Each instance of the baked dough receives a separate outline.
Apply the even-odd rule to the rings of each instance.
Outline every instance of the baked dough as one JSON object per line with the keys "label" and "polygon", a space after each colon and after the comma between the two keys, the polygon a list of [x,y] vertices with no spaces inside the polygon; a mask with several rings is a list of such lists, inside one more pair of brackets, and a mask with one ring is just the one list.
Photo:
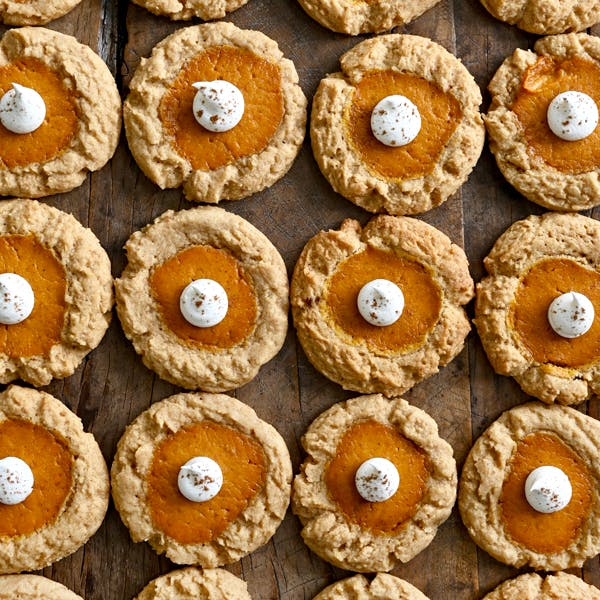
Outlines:
{"label": "baked dough", "polygon": [[[358,397],[335,405],[320,415],[309,427],[302,439],[302,445],[308,455],[294,481],[292,501],[293,510],[303,524],[302,537],[310,549],[325,560],[340,568],[361,572],[390,571],[398,561],[407,562],[428,546],[435,536],[437,529],[449,516],[456,498],[456,466],[451,446],[439,436],[437,425],[429,415],[402,399],[389,400],[380,395]],[[415,513],[397,534],[375,533],[349,520],[330,497],[324,479],[326,466],[335,455],[337,447],[345,432],[356,423],[367,418],[392,427],[419,447],[429,458],[431,471],[424,495]]]}
{"label": "baked dough", "polygon": [[370,581],[362,575],[357,575],[337,582],[329,586],[316,596],[313,600],[428,600],[426,596],[409,583],[397,577],[383,573],[379,573]]}
{"label": "baked dough", "polygon": [[484,263],[489,275],[477,284],[477,297],[474,320],[485,351],[495,371],[503,375],[513,376],[526,393],[548,403],[577,404],[600,392],[600,355],[594,363],[575,368],[567,368],[548,363],[542,364],[536,362],[514,332],[509,322],[509,313],[522,276],[537,262],[545,258],[569,258],[582,265],[600,271],[600,222],[577,214],[547,213],[541,216],[531,216],[515,223],[499,237]]}
{"label": "baked dough", "polygon": [[308,15],[325,27],[337,32],[354,35],[370,32],[382,32],[408,23],[425,12],[439,2],[439,0],[427,0],[421,1],[407,0],[298,0]]}
{"label": "baked dough", "polygon": [[[462,350],[465,338],[471,328],[463,307],[473,296],[473,283],[468,270],[468,264],[464,251],[437,229],[421,221],[406,217],[379,216],[372,219],[363,229],[357,221],[348,219],[343,222],[339,231],[321,231],[307,243],[295,267],[291,288],[292,313],[299,340],[311,363],[322,373],[346,389],[369,393],[379,392],[389,396],[402,394],[423,379],[437,372],[440,366],[448,363]],[[389,251],[399,256],[407,256],[426,266],[442,292],[442,305],[438,320],[421,345],[401,352],[385,351],[368,347],[365,341],[354,338],[335,325],[327,315],[322,300],[328,282],[342,261],[368,247]]]}
{"label": "baked dough", "polygon": [[74,593],[64,586],[58,583],[44,577],[36,575],[7,575],[5,576],[0,576],[0,600],[46,600],[50,598],[53,600],[83,600],[81,597]]}
{"label": "baked dough", "polygon": [[522,125],[517,116],[511,109],[526,70],[540,58],[545,56],[561,59],[578,57],[600,63],[600,39],[586,34],[564,34],[540,39],[535,43],[533,51],[518,49],[504,61],[490,82],[489,87],[492,99],[485,121],[489,135],[490,148],[502,173],[509,183],[528,199],[549,209],[561,211],[577,211],[590,208],[600,203],[600,169],[579,173],[568,173],[560,171],[529,150]]}
{"label": "baked dough", "polygon": [[49,354],[16,358],[0,353],[0,383],[7,383],[19,378],[37,386],[46,385],[54,378],[63,378],[72,374],[86,355],[100,343],[112,318],[113,292],[110,260],[92,231],[82,226],[72,215],[33,200],[8,200],[0,202],[0,235],[33,235],[43,245],[48,248],[65,269],[66,281],[65,301],[66,305],[64,322],[60,341],[51,348]]}
{"label": "baked dough", "polygon": [[600,499],[597,493],[592,493],[592,504],[576,538],[566,549],[553,554],[542,554],[514,542],[505,529],[499,501],[509,462],[519,441],[532,432],[552,433],[573,450],[587,467],[595,490],[600,484],[600,466],[597,459],[599,450],[600,425],[598,421],[571,408],[555,405],[549,406],[534,401],[504,412],[479,438],[469,453],[462,472],[459,487],[459,507],[462,519],[474,541],[497,560],[518,567],[526,565],[535,569],[550,571],[582,566],[585,560],[600,552],[600,521],[597,517],[600,510]]}
{"label": "baked dough", "polygon": [[[90,171],[96,171],[103,167],[114,154],[119,139],[121,127],[121,100],[114,78],[101,58],[87,46],[80,43],[73,37],[40,27],[28,27],[20,29],[12,29],[5,33],[0,42],[0,68],[24,57],[35,58],[60,74],[64,79],[66,86],[74,91],[78,120],[78,127],[68,146],[56,156],[45,162],[7,168],[0,164],[0,195],[8,195],[35,198],[68,191],[81,185]],[[24,7],[29,4],[20,2],[19,6]]]}
{"label": "baked dough", "polygon": [[[189,200],[216,203],[223,199],[240,199],[272,185],[286,173],[299,152],[304,138],[306,118],[306,99],[298,83],[298,76],[292,62],[285,58],[274,41],[258,31],[242,30],[230,23],[220,22],[184,28],[167,37],[154,48],[150,58],[141,62],[130,83],[130,93],[124,104],[124,120],[129,147],[136,161],[144,173],[162,189],[183,186],[185,195]],[[171,136],[165,129],[159,115],[159,104],[184,63],[203,50],[223,45],[246,49],[277,65],[281,72],[281,87],[284,105],[284,116],[268,145],[259,153],[240,158],[234,162],[210,171],[194,170],[189,160],[179,154],[171,144]]]}
{"label": "baked dough", "polygon": [[[54,521],[27,535],[0,538],[0,573],[9,573],[39,570],[78,550],[96,531],[102,523],[108,507],[109,493],[109,482],[107,468],[97,442],[91,433],[85,433],[80,419],[60,401],[47,393],[13,385],[0,394],[0,422],[10,419],[25,420],[57,433],[68,445],[73,457],[72,476],[72,488],[57,517]],[[41,583],[37,580],[36,588],[40,589]],[[3,591],[0,587],[0,599]],[[68,594],[65,599],[73,597]]]}
{"label": "baked dough", "polygon": [[0,0],[0,21],[8,25],[41,25],[65,15],[81,2],[81,0],[28,0],[25,2],[17,0]]}
{"label": "baked dough", "polygon": [[[472,76],[458,59],[433,41],[419,36],[393,34],[371,38],[362,42],[344,54],[340,60],[341,72],[326,76],[320,83],[313,101],[311,120],[311,140],[315,158],[322,172],[336,191],[363,208],[371,212],[386,212],[392,214],[412,214],[424,212],[442,203],[464,183],[479,157],[484,144],[484,128],[479,109],[482,100],[480,91]],[[402,180],[388,179],[370,170],[351,145],[343,126],[344,112],[351,99],[356,85],[367,71],[390,70],[415,74],[434,84],[457,99],[462,110],[462,117],[432,171],[425,176]]]}
{"label": "baked dough", "polygon": [[483,600],[552,600],[556,599],[567,600],[600,600],[600,591],[595,587],[586,583],[575,575],[560,572],[553,575],[548,575],[544,577],[534,573],[527,573],[510,580],[506,581],[484,597]]}
{"label": "baked dough", "polygon": [[[270,539],[284,517],[289,503],[292,469],[288,449],[278,432],[269,424],[259,419],[253,409],[229,396],[219,394],[185,393],[172,396],[154,404],[130,424],[119,442],[111,470],[112,494],[116,507],[134,542],[147,541],[159,553],[165,553],[168,558],[178,564],[196,564],[206,568],[216,567],[233,562],[263,545]],[[266,463],[266,479],[262,488],[252,499],[236,520],[230,523],[224,531],[208,543],[195,543],[183,544],[171,538],[155,527],[152,521],[148,505],[146,480],[151,466],[155,447],[169,435],[204,420],[228,426],[254,438],[263,447]]]}
{"label": "baked dough", "polygon": [[218,19],[246,4],[249,0],[135,0],[133,2],[155,14],[168,17],[173,20],[187,20],[197,17],[203,20],[207,20]]}
{"label": "baked dough", "polygon": [[[115,281],[117,300],[117,312],[125,333],[147,366],[164,379],[182,387],[214,392],[234,389],[251,380],[262,365],[275,356],[284,342],[288,325],[288,281],[284,262],[276,249],[260,231],[240,217],[215,207],[200,207],[178,212],[168,211],[142,230],[133,234],[126,244],[128,263],[120,278]],[[233,347],[216,351],[206,348],[188,346],[163,323],[157,303],[152,294],[149,281],[152,269],[186,248],[201,244],[228,250],[241,265],[253,283],[258,308],[256,325],[248,337]]]}

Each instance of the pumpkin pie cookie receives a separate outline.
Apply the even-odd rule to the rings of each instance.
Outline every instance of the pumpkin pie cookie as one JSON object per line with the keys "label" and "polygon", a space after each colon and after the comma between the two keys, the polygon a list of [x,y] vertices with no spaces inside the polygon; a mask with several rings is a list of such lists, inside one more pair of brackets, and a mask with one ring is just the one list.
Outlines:
{"label": "pumpkin pie cookie", "polygon": [[283,439],[273,427],[260,419],[250,407],[226,395],[184,392],[154,404],[130,425],[119,442],[111,472],[113,497],[116,507],[135,542],[148,541],[155,550],[178,564],[195,564],[209,568],[231,563],[268,542],[284,517],[289,501],[292,472],[289,454]]}
{"label": "pumpkin pie cookie", "polygon": [[[121,123],[121,100],[113,77],[101,58],[89,48],[70,36],[39,27],[8,30],[0,41],[0,145],[0,194],[24,197],[39,197],[71,190],[83,182],[88,172],[98,170],[112,157],[119,139]],[[22,7],[29,4],[20,2]]]}
{"label": "pumpkin pie cookie", "polygon": [[48,384],[54,377],[61,378],[72,374],[87,354],[99,344],[110,322],[113,300],[111,271],[109,258],[92,231],[84,227],[71,215],[33,200],[9,200],[0,202],[0,383],[6,383],[18,378],[38,386]]}
{"label": "pumpkin pie cookie", "polygon": [[548,575],[544,577],[534,573],[524,574],[503,583],[494,590],[485,596],[482,600],[600,600],[600,591],[595,587],[586,583],[578,577],[566,573],[560,572],[553,575]]}
{"label": "pumpkin pie cookie", "polygon": [[63,585],[41,576],[33,575],[6,575],[0,577],[0,600],[83,600],[81,597],[71,591]]}
{"label": "pumpkin pie cookie", "polygon": [[0,21],[8,25],[41,25],[65,15],[81,2],[81,0],[0,0]]}
{"label": "pumpkin pie cookie", "polygon": [[541,570],[560,570],[579,566],[600,551],[600,499],[596,491],[600,483],[600,466],[597,461],[600,450],[600,422],[568,407],[532,402],[507,411],[484,432],[469,453],[460,479],[459,506],[462,518],[473,540],[497,560],[517,567],[526,566]]}
{"label": "pumpkin pie cookie", "polygon": [[74,552],[86,542],[100,526],[107,510],[109,497],[109,480],[106,466],[100,450],[92,434],[84,432],[80,419],[58,400],[49,394],[28,388],[12,386],[0,393],[0,574],[41,569]]}
{"label": "pumpkin pie cookie", "polygon": [[448,363],[462,350],[470,325],[463,307],[473,296],[473,285],[464,251],[441,232],[426,223],[407,217],[377,216],[362,229],[357,221],[346,219],[340,229],[320,232],[307,243],[296,265],[292,280],[291,299],[294,322],[302,346],[312,364],[327,377],[348,389],[363,392],[379,392],[389,396],[401,394],[423,379],[437,372],[440,366]]}
{"label": "pumpkin pie cookie", "polygon": [[200,207],[185,211],[168,211],[142,230],[133,234],[126,245],[128,263],[120,278],[116,280],[117,310],[123,329],[146,365],[164,379],[182,387],[215,392],[230,390],[250,381],[262,365],[274,357],[284,343],[288,324],[288,280],[283,260],[275,248],[263,234],[243,218],[215,207]]}
{"label": "pumpkin pie cookie", "polygon": [[[448,518],[456,497],[457,474],[451,446],[439,437],[437,425],[429,415],[402,399],[389,400],[380,395],[363,396],[337,404],[320,415],[309,427],[302,440],[307,457],[294,481],[292,503],[293,509],[303,524],[302,537],[310,549],[325,560],[340,568],[362,572],[390,571],[398,561],[407,562],[429,545],[441,524]],[[365,588],[365,582],[360,578],[356,585]],[[379,582],[385,588],[389,580]],[[420,595],[409,598],[424,598]]]}
{"label": "pumpkin pie cookie", "polygon": [[175,32],[157,45],[149,59],[142,61],[131,82],[129,95],[124,106],[124,118],[129,148],[142,171],[162,189],[182,186],[188,200],[216,203],[223,199],[240,199],[272,185],[287,172],[300,149],[305,134],[306,104],[293,63],[285,58],[274,41],[258,31],[241,30],[230,23],[221,22],[190,27]]}
{"label": "pumpkin pie cookie", "polygon": [[438,0],[298,0],[308,15],[325,27],[334,31],[354,35],[370,32],[383,32],[408,23],[428,10],[440,1]]}
{"label": "pumpkin pie cookie", "polygon": [[548,403],[577,404],[600,392],[600,221],[575,214],[547,213],[541,216],[533,216],[515,223],[498,239],[484,263],[489,275],[478,284],[475,322],[485,351],[496,372],[514,377],[525,392]]}
{"label": "pumpkin pie cookie", "polygon": [[496,18],[529,32],[543,35],[564,33],[583,30],[600,22],[600,0],[570,0],[566,2],[562,0],[481,0],[484,7]]}
{"label": "pumpkin pie cookie", "polygon": [[533,51],[517,49],[500,67],[489,84],[492,101],[485,120],[490,138],[490,147],[505,178],[522,194],[530,200],[542,206],[558,211],[574,211],[590,208],[600,203],[600,155],[597,151],[600,141],[600,129],[598,125],[598,107],[600,103],[600,38],[584,34],[566,34],[541,39],[536,42]]}
{"label": "pumpkin pie cookie", "polygon": [[413,214],[426,211],[442,203],[461,186],[473,168],[482,150],[484,139],[484,127],[479,111],[481,96],[479,88],[460,60],[429,39],[416,36],[395,34],[366,39],[340,58],[342,72],[329,75],[322,80],[314,97],[311,120],[311,138],[314,155],[322,172],[336,191],[368,211],[395,214]]}
{"label": "pumpkin pie cookie", "polygon": [[219,19],[246,4],[249,0],[132,0],[137,4],[157,15],[166,16],[173,20],[189,20],[196,17],[205,20]]}
{"label": "pumpkin pie cookie", "polygon": [[416,588],[407,582],[397,577],[384,573],[379,573],[370,581],[362,575],[357,575],[337,582],[329,586],[316,596],[312,600],[428,600],[428,598]]}

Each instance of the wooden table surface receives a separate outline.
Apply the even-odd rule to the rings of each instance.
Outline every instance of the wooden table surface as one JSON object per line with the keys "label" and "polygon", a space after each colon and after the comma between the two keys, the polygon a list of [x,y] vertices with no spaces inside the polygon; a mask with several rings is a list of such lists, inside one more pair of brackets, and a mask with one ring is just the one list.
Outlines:
{"label": "wooden table surface", "polygon": [[[148,371],[122,333],[116,316],[102,343],[69,379],[54,382],[46,388],[73,409],[97,438],[109,466],[123,428],[150,404],[179,390]],[[111,257],[114,277],[119,275],[126,261],[122,246],[130,234],[168,209],[190,208],[179,190],[161,191],[140,172],[128,151],[124,135],[115,156],[108,165],[73,192],[45,199],[48,203],[72,214],[94,231]],[[475,334],[471,332],[466,349],[440,373],[416,386],[405,398],[434,416],[443,437],[451,443],[460,466],[474,440],[502,411],[528,399],[512,380],[494,375]],[[222,203],[223,207],[248,219],[268,236],[284,257],[290,273],[305,242],[322,228],[336,228],[346,216],[366,222],[370,216],[334,192],[318,170],[307,141],[289,173],[272,188],[243,201]],[[296,470],[302,458],[300,439],[306,427],[318,414],[336,402],[353,396],[317,373],[305,357],[291,328],[281,353],[261,370],[257,378],[233,394],[281,431],[289,447]],[[133,544],[111,502],[107,518],[97,534],[79,551],[43,571],[44,575],[63,583],[88,600],[130,600],[153,578],[176,567],[165,558],[157,556],[147,544]],[[419,217],[437,227],[466,249],[475,281],[483,276],[482,260],[500,233],[516,220],[543,210],[520,197],[502,178],[487,147],[467,183],[449,202]],[[73,12],[48,27],[73,35],[99,53],[115,75],[123,96],[127,94],[127,84],[141,57],[148,56],[153,45],[173,31],[190,24],[157,17],[123,0],[84,0]],[[476,600],[517,571],[495,561],[471,542],[456,509],[428,548],[414,559],[392,572],[409,580],[433,600]],[[396,30],[429,37],[459,56],[484,90],[503,58],[517,47],[531,47],[536,38],[494,20],[481,6],[478,0],[445,0],[406,27]],[[364,38],[335,34],[319,26],[305,14],[295,0],[253,0],[227,18],[240,27],[258,29],[276,40],[286,56],[294,61],[305,93],[310,101],[322,76],[338,69],[338,56]],[[298,521],[290,512],[269,544],[227,568],[247,581],[254,599],[310,599],[329,583],[349,575],[320,560],[303,545]],[[600,568],[597,557],[575,572],[600,587]],[[593,401],[581,408],[598,417],[598,403]],[[484,93],[484,109],[490,100]]]}

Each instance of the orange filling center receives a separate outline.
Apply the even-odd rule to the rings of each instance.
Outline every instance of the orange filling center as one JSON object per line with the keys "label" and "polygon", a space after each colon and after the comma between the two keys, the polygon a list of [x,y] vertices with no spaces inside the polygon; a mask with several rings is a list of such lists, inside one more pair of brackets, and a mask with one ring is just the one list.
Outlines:
{"label": "orange filling center", "polygon": [[34,474],[34,485],[32,493],[23,502],[13,505],[0,504],[0,537],[26,535],[52,523],[57,517],[71,490],[72,480],[73,457],[65,441],[41,426],[23,420],[7,420],[0,423],[0,459],[11,456],[19,458],[28,464]]}
{"label": "orange filling center", "polygon": [[[215,170],[240,158],[258,153],[265,148],[276,131],[283,117],[284,111],[280,71],[277,65],[245,49],[228,46],[214,46],[198,54],[185,65],[162,99],[159,109],[159,116],[167,131],[173,138],[172,143],[177,152],[188,160],[195,170]],[[230,131],[215,133],[204,129],[196,120],[193,113],[193,101],[197,90],[191,85],[196,82],[226,80],[239,88],[244,98],[245,110],[241,121]]]}
{"label": "orange filling center", "polygon": [[[341,263],[329,282],[326,293],[326,303],[335,324],[355,339],[356,343],[364,342],[373,349],[384,351],[406,352],[421,345],[438,320],[441,308],[442,294],[426,267],[415,261],[373,248],[369,246],[364,251],[356,253]],[[394,282],[403,292],[405,304],[402,314],[394,324],[382,327],[370,324],[361,316],[357,306],[357,297],[362,287],[368,282],[381,278]]]}
{"label": "orange filling center", "polygon": [[45,247],[33,236],[15,236],[0,237],[0,273],[15,273],[26,279],[32,287],[35,298],[34,308],[30,316],[20,323],[11,325],[0,324],[0,352],[14,358],[42,355],[47,355],[51,348],[60,341],[66,307],[65,297],[66,277],[64,268],[51,251]]}
{"label": "orange filling center", "polygon": [[12,82],[34,89],[40,94],[46,104],[46,117],[41,126],[33,132],[26,134],[14,134],[0,124],[0,166],[10,169],[31,164],[47,162],[58,155],[67,148],[78,127],[78,120],[74,93],[65,86],[59,74],[35,58],[23,58],[0,68],[0,97],[12,88]]}
{"label": "orange filling center", "polygon": [[563,172],[573,174],[591,171],[600,167],[600,127],[596,127],[595,131],[587,138],[577,141],[565,141],[556,136],[548,126],[546,114],[550,103],[558,94],[568,91],[576,91],[588,94],[600,107],[600,66],[592,61],[576,57],[563,60],[559,60],[548,57],[541,57],[526,70],[520,89],[511,108],[521,122],[530,151],[541,158],[549,165]]}
{"label": "orange filling center", "polygon": [[[453,96],[444,92],[434,84],[416,75],[388,70],[378,70],[365,73],[355,89],[345,111],[344,125],[350,142],[369,169],[386,178],[403,180],[421,177],[430,173],[437,162],[439,157],[462,117],[462,113],[459,103]],[[377,103],[387,96],[395,94],[403,95],[416,105],[421,116],[422,124],[420,132],[412,142],[402,147],[388,147],[377,140],[371,130],[371,114]]]}
{"label": "orange filling center", "polygon": [[511,309],[510,318],[517,336],[536,362],[543,364],[549,363],[563,367],[572,368],[592,363],[600,358],[600,319],[597,315],[589,331],[577,338],[568,339],[560,336],[550,326],[547,316],[548,308],[553,300],[562,294],[574,291],[583,294],[589,298],[596,310],[600,315],[600,274],[569,259],[545,259],[535,264],[524,276],[516,293]]}
{"label": "orange filling center", "polygon": [[[527,436],[518,443],[508,468],[508,473],[503,485],[500,503],[506,530],[513,540],[533,551],[545,554],[560,552],[578,537],[581,526],[587,517],[591,505],[593,484],[587,468],[574,451],[563,442],[555,434],[538,432]],[[532,470],[545,465],[559,467],[569,478],[572,488],[572,499],[566,507],[559,511],[548,514],[541,513],[532,508],[527,501],[525,494],[525,481]]]}
{"label": "orange filling center", "polygon": [[[394,428],[375,421],[371,420],[355,424],[344,435],[338,445],[335,456],[326,467],[325,482],[330,496],[349,520],[376,533],[397,533],[415,513],[424,494],[430,473],[429,461],[425,453],[411,441],[399,433]],[[376,457],[386,458],[394,464],[400,475],[400,484],[396,493],[389,499],[383,502],[368,502],[361,497],[356,488],[355,481],[355,473],[364,461]]]}
{"label": "orange filling center", "polygon": [[[157,528],[181,544],[207,543],[219,536],[231,522],[235,521],[251,500],[263,487],[266,475],[266,462],[262,446],[250,437],[229,427],[206,421],[181,430],[162,441],[155,450],[148,479],[148,500],[152,520]],[[178,476],[180,467],[196,455],[208,457],[219,463],[223,476],[223,484],[219,493],[213,498],[205,502],[193,502],[186,499],[178,489]]]}

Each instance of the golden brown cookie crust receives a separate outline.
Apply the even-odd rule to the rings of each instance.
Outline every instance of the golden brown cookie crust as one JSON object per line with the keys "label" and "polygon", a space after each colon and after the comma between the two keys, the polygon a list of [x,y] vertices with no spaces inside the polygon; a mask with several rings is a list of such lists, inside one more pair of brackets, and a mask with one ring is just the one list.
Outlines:
{"label": "golden brown cookie crust", "polygon": [[0,201],[0,235],[34,235],[39,242],[50,250],[54,256],[64,267],[66,276],[65,315],[60,341],[51,348],[49,354],[16,358],[0,353],[0,383],[7,383],[19,378],[36,386],[46,385],[54,378],[62,378],[71,375],[90,351],[99,345],[110,323],[113,300],[113,290],[110,260],[92,231],[82,226],[72,215],[36,201],[23,199]]}
{"label": "golden brown cookie crust", "polygon": [[504,528],[500,505],[500,498],[508,464],[519,441],[529,434],[536,432],[552,433],[573,450],[587,467],[596,488],[600,483],[600,469],[597,458],[599,450],[600,422],[568,407],[531,402],[505,412],[478,439],[467,457],[462,473],[459,486],[459,506],[462,519],[474,541],[497,560],[518,567],[526,565],[541,570],[559,570],[582,565],[586,559],[596,555],[600,550],[600,521],[597,517],[600,506],[600,500],[595,492],[587,519],[583,524],[577,538],[565,550],[550,555],[538,553],[514,542]]}
{"label": "golden brown cookie crust", "polygon": [[109,491],[109,479],[106,465],[97,442],[91,433],[85,433],[80,419],[58,400],[45,392],[11,385],[0,396],[0,422],[10,419],[26,420],[57,434],[66,442],[73,456],[72,489],[56,519],[51,523],[30,534],[0,539],[0,574],[41,569],[74,552],[92,536],[100,526],[108,509]]}
{"label": "golden brown cookie crust", "polygon": [[[451,446],[439,437],[437,425],[429,415],[402,399],[389,400],[380,395],[358,397],[335,405],[320,415],[309,427],[302,440],[307,457],[294,481],[292,504],[294,513],[298,515],[303,525],[302,537],[311,550],[339,568],[361,572],[390,571],[398,561],[406,562],[427,547],[436,534],[438,526],[448,518],[456,497],[456,466]],[[339,443],[345,432],[357,422],[368,418],[392,427],[419,447],[430,458],[431,470],[425,493],[415,513],[397,534],[376,534],[349,521],[330,498],[324,479],[326,466],[335,455]]]}
{"label": "golden brown cookie crust", "polygon": [[246,4],[249,0],[134,0],[134,3],[157,15],[166,16],[173,20],[189,20],[195,17],[205,20],[209,20],[218,19]]}
{"label": "golden brown cookie crust", "polygon": [[63,77],[66,85],[74,91],[78,120],[78,128],[67,148],[55,157],[45,162],[10,168],[0,168],[0,195],[6,195],[35,198],[68,191],[82,184],[89,171],[95,171],[104,166],[114,153],[119,139],[121,126],[121,99],[114,79],[102,59],[87,46],[80,43],[73,37],[40,27],[28,27],[20,29],[12,29],[5,33],[0,42],[0,68],[22,57],[36,58]]}
{"label": "golden brown cookie crust", "polygon": [[[130,424],[119,442],[111,470],[112,494],[116,507],[134,542],[147,541],[159,553],[166,553],[167,557],[177,564],[197,564],[203,567],[212,568],[233,562],[266,543],[272,536],[285,515],[289,503],[292,469],[288,450],[281,436],[272,426],[258,418],[253,409],[231,397],[222,394],[182,393],[158,402],[139,416]],[[166,535],[154,526],[148,509],[146,483],[156,445],[174,432],[203,420],[207,420],[233,428],[251,437],[261,445],[265,455],[266,467],[266,478],[263,488],[252,499],[236,520],[229,524],[224,531],[209,543],[182,544]]]}
{"label": "golden brown cookie crust", "polygon": [[600,22],[600,2],[595,0],[481,0],[484,7],[496,18],[529,32],[544,35],[581,31]]}
{"label": "golden brown cookie crust", "polygon": [[46,600],[50,598],[53,600],[83,600],[81,597],[71,591],[63,585],[41,576],[35,575],[8,575],[4,576],[0,576],[0,600]]}
{"label": "golden brown cookie crust", "polygon": [[[311,120],[311,137],[313,152],[321,171],[336,191],[368,211],[395,214],[414,214],[426,211],[442,203],[462,185],[472,170],[483,148],[484,128],[479,109],[482,100],[479,88],[470,74],[460,61],[441,46],[424,37],[395,34],[371,38],[357,45],[340,58],[342,72],[329,75],[321,81],[313,101]],[[355,86],[366,71],[383,69],[411,73],[424,78],[455,98],[459,102],[463,115],[432,172],[422,177],[400,181],[385,178],[370,171],[347,139],[343,124],[344,111],[354,92]]]}
{"label": "golden brown cookie crust", "polygon": [[407,582],[397,577],[383,573],[378,573],[372,581],[361,575],[357,575],[337,582],[329,586],[316,596],[312,600],[353,600],[357,599],[364,600],[428,600],[428,598],[416,588]]}
{"label": "golden brown cookie crust", "polygon": [[[471,328],[463,307],[473,296],[473,285],[464,251],[437,229],[421,221],[406,217],[377,216],[362,229],[357,220],[344,220],[339,231],[321,231],[307,243],[295,267],[291,288],[292,313],[299,340],[311,363],[322,373],[345,388],[366,393],[382,393],[388,396],[400,395],[423,379],[437,372],[440,366],[448,363],[462,350],[465,338]],[[321,305],[327,282],[342,261],[368,247],[393,252],[400,256],[407,256],[426,266],[442,292],[442,305],[438,321],[423,343],[415,349],[402,353],[378,351],[342,332],[324,314]]]}
{"label": "golden brown cookie crust", "polygon": [[600,169],[576,174],[564,173],[546,163],[543,159],[529,151],[523,128],[516,114],[510,109],[516,97],[526,70],[542,56],[564,59],[576,56],[600,64],[600,38],[581,33],[560,35],[539,39],[534,46],[534,51],[518,49],[504,61],[489,84],[492,101],[485,120],[490,140],[490,148],[494,155],[499,168],[507,181],[529,200],[547,208],[560,211],[580,211],[600,204]]}
{"label": "golden brown cookie crust", "polygon": [[[117,312],[125,333],[148,368],[154,370],[160,377],[185,388],[217,392],[231,390],[253,379],[261,366],[273,358],[284,343],[288,325],[288,280],[284,262],[277,250],[262,233],[243,218],[216,207],[199,207],[181,212],[168,211],[156,219],[154,223],[133,234],[126,244],[128,263],[120,278],[116,280]],[[206,245],[227,250],[238,261],[253,284],[257,303],[257,322],[249,336],[233,347],[216,351],[204,348],[185,345],[178,336],[163,324],[158,305],[150,288],[151,271],[182,250],[196,245]]]}
{"label": "golden brown cookie crust", "polygon": [[489,360],[497,373],[514,377],[525,392],[547,403],[577,404],[600,392],[600,360],[588,365],[576,368],[566,368],[551,364],[541,364],[535,361],[509,325],[509,313],[522,276],[537,262],[545,258],[568,258],[588,268],[600,271],[600,221],[576,214],[547,213],[541,216],[531,216],[515,223],[499,237],[484,263],[489,275],[478,283],[474,322]]}
{"label": "golden brown cookie crust", "polygon": [[377,0],[373,1],[357,0],[298,0],[308,15],[325,27],[337,32],[353,35],[370,32],[382,32],[404,24],[408,23],[428,10],[440,1],[438,0]]}
{"label": "golden brown cookie crust", "polygon": [[507,581],[485,596],[482,600],[552,600],[556,599],[567,600],[600,600],[600,592],[597,588],[586,583],[578,577],[566,573],[560,572],[553,575],[547,575],[545,578],[535,573],[528,573]]}
{"label": "golden brown cookie crust", "polygon": [[[288,171],[299,151],[304,138],[306,118],[306,99],[298,83],[298,76],[292,62],[284,57],[276,42],[259,32],[239,29],[230,23],[220,22],[184,28],[167,37],[154,48],[150,58],[142,61],[135,73],[130,85],[130,93],[124,104],[124,120],[129,147],[142,171],[162,189],[182,186],[188,200],[216,203],[223,199],[233,200],[243,198],[275,183]],[[281,87],[284,105],[284,114],[280,124],[266,148],[256,154],[241,158],[232,163],[211,171],[193,170],[190,162],[175,150],[159,116],[159,106],[163,96],[180,71],[182,65],[195,55],[208,47],[226,45],[246,49],[277,65],[281,72]]]}
{"label": "golden brown cookie crust", "polygon": [[81,2],[81,0],[28,0],[27,2],[11,0],[0,0],[0,21],[8,25],[15,25],[19,26],[28,25],[41,25],[65,15]]}

